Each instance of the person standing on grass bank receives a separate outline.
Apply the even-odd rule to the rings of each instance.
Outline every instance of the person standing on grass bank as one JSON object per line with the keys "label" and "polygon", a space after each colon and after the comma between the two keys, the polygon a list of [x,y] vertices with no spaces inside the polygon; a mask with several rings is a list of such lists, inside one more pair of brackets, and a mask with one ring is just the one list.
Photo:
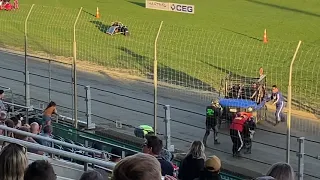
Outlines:
{"label": "person standing on grass bank", "polygon": [[41,125],[43,126],[47,125],[51,125],[52,116],[53,114],[57,114],[56,103],[52,101],[48,104],[48,105],[46,109],[45,109],[43,113],[43,117],[42,121],[43,120]]}

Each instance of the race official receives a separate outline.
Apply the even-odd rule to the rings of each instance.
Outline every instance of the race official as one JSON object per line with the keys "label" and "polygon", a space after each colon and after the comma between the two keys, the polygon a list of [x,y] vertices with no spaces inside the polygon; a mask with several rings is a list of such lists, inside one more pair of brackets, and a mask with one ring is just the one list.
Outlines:
{"label": "race official", "polygon": [[273,85],[272,88],[272,97],[271,97],[274,102],[273,101],[273,105],[276,105],[276,110],[275,114],[276,120],[276,125],[281,121],[285,122],[285,116],[283,112],[284,106],[284,99],[282,93],[281,93],[276,85]]}
{"label": "race official", "polygon": [[207,145],[207,139],[210,133],[211,128],[212,129],[214,134],[214,144],[220,144],[220,142],[218,140],[218,130],[219,130],[218,126],[220,126],[221,122],[222,108],[219,104],[219,101],[217,100],[211,102],[211,106],[207,106],[206,111],[206,130],[205,134],[203,138],[203,143],[206,147]]}
{"label": "race official", "polygon": [[249,113],[238,113],[234,119],[233,120],[230,126],[230,135],[233,145],[232,150],[234,158],[235,157],[239,157],[241,156],[240,152],[244,145],[244,140],[242,135],[243,129],[244,131],[244,126],[250,115],[247,114]]}

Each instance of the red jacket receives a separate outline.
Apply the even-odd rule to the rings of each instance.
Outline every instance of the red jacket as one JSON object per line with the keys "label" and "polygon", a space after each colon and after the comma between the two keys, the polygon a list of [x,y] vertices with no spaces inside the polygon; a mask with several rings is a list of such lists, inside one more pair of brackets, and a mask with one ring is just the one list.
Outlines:
{"label": "red jacket", "polygon": [[249,119],[249,116],[242,116],[238,117],[235,117],[233,120],[231,126],[230,124],[230,129],[235,130],[242,132],[244,127],[244,123]]}

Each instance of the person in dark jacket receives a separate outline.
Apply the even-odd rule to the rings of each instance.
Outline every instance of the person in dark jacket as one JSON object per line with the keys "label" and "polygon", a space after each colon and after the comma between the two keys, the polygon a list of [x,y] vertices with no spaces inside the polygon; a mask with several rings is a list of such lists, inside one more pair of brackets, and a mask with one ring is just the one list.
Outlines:
{"label": "person in dark jacket", "polygon": [[218,140],[218,130],[221,124],[221,118],[220,120],[222,113],[222,108],[220,105],[218,100],[213,100],[210,106],[207,106],[206,111],[206,131],[204,136],[203,139],[204,146],[207,146],[207,139],[210,133],[211,128],[213,130],[214,140],[214,144],[220,144],[220,142]]}
{"label": "person in dark jacket", "polygon": [[221,179],[220,172],[221,167],[221,163],[220,159],[216,156],[213,156],[208,159],[207,159],[205,163],[205,167],[203,171],[201,171],[200,176],[197,180],[219,180]]}
{"label": "person in dark jacket", "polygon": [[178,179],[181,180],[194,180],[195,178],[199,178],[200,174],[204,167],[204,162],[206,158],[205,155],[204,150],[205,152],[205,148],[202,142],[200,141],[194,141],[191,146],[189,151],[186,156],[183,160],[179,168]]}
{"label": "person in dark jacket", "polygon": [[244,147],[246,151],[243,153],[247,154],[251,154],[252,144],[253,134],[254,136],[256,125],[253,117],[252,117],[248,119],[244,125],[243,133],[244,143]]}

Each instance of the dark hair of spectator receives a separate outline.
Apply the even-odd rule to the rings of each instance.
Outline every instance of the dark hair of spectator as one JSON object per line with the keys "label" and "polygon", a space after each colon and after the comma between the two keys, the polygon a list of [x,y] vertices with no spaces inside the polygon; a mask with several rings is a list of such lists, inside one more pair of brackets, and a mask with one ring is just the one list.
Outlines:
{"label": "dark hair of spectator", "polygon": [[56,106],[56,103],[52,101],[48,104],[48,105],[46,109],[50,108],[51,107]]}
{"label": "dark hair of spectator", "polygon": [[[19,134],[15,134],[14,137],[21,140],[25,140],[28,136],[23,135]],[[19,127],[21,128],[17,128],[20,130],[26,132],[30,132],[30,129],[24,126]]]}
{"label": "dark hair of spectator", "polygon": [[112,159],[116,159],[121,158],[122,154],[122,153],[121,149],[117,148],[112,148],[110,154],[111,152],[111,157]]}
{"label": "dark hair of spectator", "polygon": [[274,85],[271,87],[276,88],[277,88],[277,85]]}
{"label": "dark hair of spectator", "polygon": [[84,172],[81,177],[80,180],[104,180],[103,176],[98,172],[96,171],[86,171],[88,172]]}
{"label": "dark hair of spectator", "polygon": [[4,90],[0,90],[0,94],[1,96],[4,92]]}
{"label": "dark hair of spectator", "polygon": [[12,120],[14,122],[14,126],[16,126],[18,124],[19,120],[17,117],[11,117],[10,120]]}
{"label": "dark hair of spectator", "polygon": [[24,175],[24,180],[55,180],[57,179],[56,175],[52,166],[48,161],[44,160],[37,160],[30,164],[27,168]]}
{"label": "dark hair of spectator", "polygon": [[46,125],[45,127],[44,125],[43,132],[43,133],[48,134],[52,132],[52,126],[50,125]]}
{"label": "dark hair of spectator", "polygon": [[156,155],[159,155],[161,153],[163,146],[162,140],[157,137],[157,136],[152,135],[150,136],[146,136],[147,142],[146,144],[148,148],[152,148],[152,152]]}
{"label": "dark hair of spectator", "polygon": [[5,125],[10,128],[14,128],[14,122],[11,120],[9,119],[5,121]]}

